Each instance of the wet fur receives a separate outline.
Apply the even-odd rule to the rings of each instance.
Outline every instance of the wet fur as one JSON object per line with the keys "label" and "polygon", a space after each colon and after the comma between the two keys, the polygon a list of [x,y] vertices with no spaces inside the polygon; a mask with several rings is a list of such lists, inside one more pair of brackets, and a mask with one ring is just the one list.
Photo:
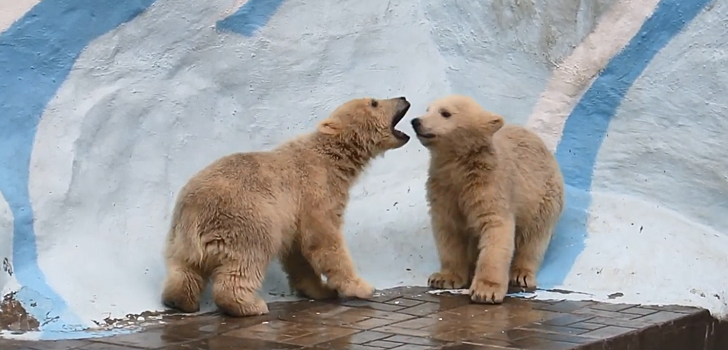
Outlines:
{"label": "wet fur", "polygon": [[[430,165],[426,189],[434,235],[442,270],[431,275],[427,284],[435,288],[463,288],[470,284],[471,299],[475,302],[502,303],[510,284],[529,291],[536,288],[536,275],[565,203],[563,178],[555,158],[536,134],[520,126],[506,125],[501,117],[484,110],[472,99],[466,96],[452,95],[431,103],[426,114],[413,124],[417,133],[434,137],[419,137],[421,142],[430,150]],[[448,113],[450,117],[443,117],[443,111]]]}
{"label": "wet fur", "polygon": [[[372,99],[357,99],[345,103],[319,124],[317,131],[289,141],[270,151],[232,154],[216,161],[192,177],[178,195],[168,236],[165,255],[168,274],[162,294],[163,305],[186,312],[199,311],[200,295],[208,280],[212,281],[214,302],[222,312],[236,317],[268,314],[268,306],[258,294],[269,262],[274,258],[279,258],[292,288],[313,299],[333,298],[340,294],[347,297],[370,298],[374,289],[357,275],[341,231],[350,189],[370,160],[390,149],[401,147],[407,141],[395,138],[390,130],[393,115],[410,105],[403,98],[378,101],[376,107],[372,107]],[[321,274],[327,276],[327,284],[322,281]]]}

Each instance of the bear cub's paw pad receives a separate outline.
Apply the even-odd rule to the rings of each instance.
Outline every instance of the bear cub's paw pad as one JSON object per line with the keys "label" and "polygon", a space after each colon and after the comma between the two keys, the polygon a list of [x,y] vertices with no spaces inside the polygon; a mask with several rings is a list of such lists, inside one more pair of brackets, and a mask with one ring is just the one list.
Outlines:
{"label": "bear cub's paw pad", "polygon": [[338,297],[338,292],[334,289],[324,284],[322,284],[306,290],[299,290],[297,291],[299,295],[308,298],[315,300],[325,300],[334,299]]}
{"label": "bear cub's paw pad", "polygon": [[344,284],[339,292],[343,298],[348,298],[371,299],[373,296],[375,289],[365,281],[361,279],[354,279]]}
{"label": "bear cub's paw pad", "polygon": [[475,280],[470,288],[471,301],[477,303],[494,304],[498,304],[502,303],[508,289],[508,284],[490,282],[481,280]]}
{"label": "bear cub's paw pad", "polygon": [[537,286],[536,277],[532,271],[515,267],[511,269],[510,276],[510,285],[514,287],[520,288],[521,291],[531,292],[535,291]]}
{"label": "bear cub's paw pad", "polygon": [[465,288],[467,281],[467,277],[460,274],[458,274],[451,272],[443,271],[441,272],[433,273],[428,279],[428,286],[432,288],[443,289],[458,289]]}
{"label": "bear cub's paw pad", "polygon": [[260,298],[256,298],[255,300],[251,301],[242,302],[238,304],[234,305],[218,305],[219,310],[224,314],[235,317],[243,317],[258,316],[265,315],[269,313],[269,309],[265,301]]}
{"label": "bear cub's paw pad", "polygon": [[171,297],[165,297],[162,301],[163,305],[168,308],[179,311],[183,313],[194,313],[199,311],[199,303],[191,300],[177,300]]}

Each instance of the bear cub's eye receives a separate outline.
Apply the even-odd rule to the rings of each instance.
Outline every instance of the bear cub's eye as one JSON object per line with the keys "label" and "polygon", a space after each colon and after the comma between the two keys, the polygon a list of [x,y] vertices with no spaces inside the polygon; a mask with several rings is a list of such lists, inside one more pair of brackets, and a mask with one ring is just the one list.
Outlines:
{"label": "bear cub's eye", "polygon": [[451,113],[446,110],[441,110],[440,113],[444,118],[449,118],[451,115]]}
{"label": "bear cub's eye", "polygon": [[371,106],[375,108],[378,107],[378,101],[374,99],[372,99],[371,104]]}

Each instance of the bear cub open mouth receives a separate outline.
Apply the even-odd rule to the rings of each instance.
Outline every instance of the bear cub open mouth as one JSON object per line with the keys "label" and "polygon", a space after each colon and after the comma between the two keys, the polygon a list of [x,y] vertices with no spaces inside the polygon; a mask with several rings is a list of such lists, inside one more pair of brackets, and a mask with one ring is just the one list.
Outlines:
{"label": "bear cub open mouth", "polygon": [[408,111],[411,105],[404,97],[400,97],[399,108],[397,114],[393,117],[392,122],[390,128],[393,135],[398,139],[403,141],[407,141],[411,138],[407,134],[397,129],[396,130],[396,125],[401,121]]}

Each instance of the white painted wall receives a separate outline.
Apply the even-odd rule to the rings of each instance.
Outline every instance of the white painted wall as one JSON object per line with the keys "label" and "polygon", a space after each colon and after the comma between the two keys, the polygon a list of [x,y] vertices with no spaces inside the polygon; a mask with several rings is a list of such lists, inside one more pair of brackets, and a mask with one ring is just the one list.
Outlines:
{"label": "white painted wall", "polygon": [[[428,101],[452,90],[448,80],[448,67],[427,28],[437,29],[452,19],[428,19],[438,8],[421,7],[415,2],[392,4],[382,2],[330,1],[322,5],[327,22],[312,22],[302,15],[310,5],[293,1],[285,3],[256,39],[216,31],[209,26],[229,4],[225,0],[179,6],[179,2],[159,0],[146,14],[89,45],[42,118],[34,149],[30,189],[35,212],[41,266],[49,282],[83,319],[97,319],[99,314],[124,315],[134,310],[160,309],[159,292],[164,275],[160,254],[175,194],[190,176],[215,158],[231,152],[264,149],[314,127],[315,121],[349,98],[364,95],[385,96],[406,95],[413,104],[412,114],[421,113]],[[423,283],[438,266],[429,228],[423,190],[427,157],[423,148],[415,142],[375,162],[355,190],[347,216],[346,237],[362,275],[379,288]],[[520,57],[521,68],[540,73],[499,92],[517,97],[530,80],[546,81],[548,64]],[[276,294],[288,291],[283,274],[275,267],[266,281],[266,290]],[[474,74],[489,86],[495,67]],[[526,42],[533,55],[542,38],[536,35]],[[572,35],[558,42],[562,47],[576,44],[579,39]],[[588,26],[597,14],[586,15]],[[476,95],[492,96],[486,88]],[[458,35],[469,33],[471,28],[463,27]],[[442,40],[451,46],[467,44]],[[71,240],[55,233],[69,232]]]}
{"label": "white painted wall", "polygon": [[[585,247],[562,285],[565,289],[585,292],[589,295],[570,295],[570,298],[622,303],[691,305],[709,309],[716,317],[725,318],[728,311],[726,304],[728,277],[718,272],[728,265],[728,238],[725,231],[718,231],[704,224],[695,222],[678,212],[667,209],[660,203],[646,201],[642,198],[611,192],[594,192],[588,225],[588,236]],[[622,297],[614,299],[609,296],[615,293],[623,293]]]}
{"label": "white painted wall", "polygon": [[728,232],[728,174],[728,151],[725,134],[728,129],[728,106],[724,92],[728,84],[728,57],[723,42],[728,35],[728,1],[715,1],[680,34],[661,50],[629,92],[613,121],[599,157],[595,174],[595,186],[601,190],[634,195],[670,208],[695,221],[703,223],[722,232]]}
{"label": "white painted wall", "polygon": [[24,15],[27,11],[39,2],[39,0],[0,0],[0,32],[4,31],[13,23],[18,19]]}

